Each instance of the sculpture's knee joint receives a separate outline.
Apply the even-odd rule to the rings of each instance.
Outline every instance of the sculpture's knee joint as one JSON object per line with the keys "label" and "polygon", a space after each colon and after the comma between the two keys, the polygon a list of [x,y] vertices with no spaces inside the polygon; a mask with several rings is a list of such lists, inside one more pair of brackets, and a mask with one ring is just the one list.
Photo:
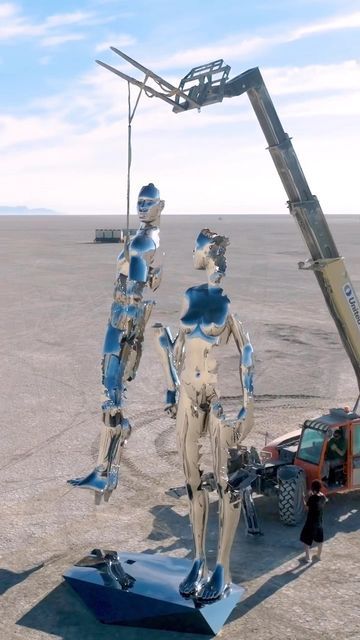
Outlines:
{"label": "sculpture's knee joint", "polygon": [[193,490],[191,485],[187,483],[186,485],[186,489],[189,500],[192,500],[193,498]]}
{"label": "sculpture's knee joint", "polygon": [[217,491],[220,499],[223,499],[224,495],[225,492],[229,490],[228,489],[229,485],[224,486],[220,483],[218,481],[217,486]]}

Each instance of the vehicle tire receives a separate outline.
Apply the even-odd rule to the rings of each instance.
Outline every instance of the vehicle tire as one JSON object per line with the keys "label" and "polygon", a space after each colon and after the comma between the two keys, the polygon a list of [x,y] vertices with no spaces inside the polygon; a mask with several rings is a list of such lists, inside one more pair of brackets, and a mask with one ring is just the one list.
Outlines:
{"label": "vehicle tire", "polygon": [[286,477],[287,473],[278,476],[279,483],[278,506],[280,520],[287,525],[295,525],[302,521],[305,513],[305,507],[303,497],[306,491],[306,481],[304,472],[300,468],[290,467],[291,471],[290,477]]}

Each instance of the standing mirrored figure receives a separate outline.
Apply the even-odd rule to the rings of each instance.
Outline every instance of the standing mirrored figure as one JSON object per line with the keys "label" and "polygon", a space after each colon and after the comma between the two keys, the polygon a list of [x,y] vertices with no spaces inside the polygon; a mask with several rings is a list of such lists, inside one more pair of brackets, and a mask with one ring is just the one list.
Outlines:
{"label": "standing mirrored figure", "polygon": [[[167,380],[166,409],[176,420],[178,446],[182,458],[189,504],[195,554],[192,568],[187,576],[181,583],[179,588],[181,595],[196,597],[199,601],[208,602],[221,598],[230,587],[231,579],[229,562],[231,549],[241,510],[242,492],[232,486],[229,481],[229,473],[231,453],[249,432],[253,425],[253,349],[238,317],[229,312],[230,301],[219,284],[226,271],[225,251],[229,239],[204,228],[197,238],[194,253],[194,267],[206,271],[207,283],[189,288],[185,293],[180,330],[174,340],[168,328],[158,324],[154,327],[158,351],[161,358]],[[208,492],[202,482],[200,439],[206,432],[210,436],[214,477],[219,498],[219,537],[216,567],[210,577],[207,569],[205,543],[208,514]],[[242,404],[236,418],[232,420],[226,417],[217,386],[217,349],[228,342],[232,335],[239,354],[239,369],[242,392]]]}
{"label": "standing mirrored figure", "polygon": [[91,473],[83,477],[67,481],[74,486],[95,491],[95,500],[98,504],[103,496],[106,502],[118,483],[120,462],[124,447],[131,434],[131,426],[125,410],[125,402],[126,384],[135,378],[140,362],[145,328],[155,304],[154,300],[144,300],[143,296],[147,287],[155,291],[161,283],[161,267],[154,265],[155,254],[159,246],[160,217],[165,203],[160,198],[159,190],[151,182],[140,190],[137,203],[137,211],[141,224],[135,236],[124,247],[117,260],[117,275],[114,292],[114,298],[104,342],[102,365],[102,379],[104,395],[102,406],[103,424],[101,434],[97,465]]}

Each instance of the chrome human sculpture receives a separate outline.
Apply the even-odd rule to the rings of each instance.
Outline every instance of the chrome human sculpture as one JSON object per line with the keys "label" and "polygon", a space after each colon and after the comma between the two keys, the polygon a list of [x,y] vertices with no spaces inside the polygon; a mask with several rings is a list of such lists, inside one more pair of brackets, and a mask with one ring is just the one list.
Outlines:
{"label": "chrome human sculpture", "polygon": [[[172,417],[176,417],[177,440],[182,459],[189,503],[195,554],[191,570],[179,587],[180,593],[186,597],[195,596],[198,601],[209,602],[220,598],[230,589],[231,579],[229,562],[231,549],[241,510],[242,492],[231,485],[228,471],[231,454],[253,427],[253,349],[238,317],[229,311],[230,300],[219,286],[226,269],[225,251],[229,242],[227,238],[204,228],[197,238],[194,253],[194,268],[207,271],[207,283],[189,288],[186,292],[180,330],[174,340],[169,329],[159,324],[154,326],[158,351],[161,358],[167,382],[166,409]],[[242,390],[242,404],[236,419],[230,420],[225,415],[217,387],[217,365],[215,349],[228,342],[232,335],[240,356],[239,371]],[[208,493],[202,481],[200,438],[209,432],[211,444],[213,468],[219,499],[219,537],[216,567],[210,577],[207,568],[205,542],[208,513]]]}
{"label": "chrome human sculpture", "polygon": [[131,426],[125,410],[126,383],[135,378],[140,362],[145,328],[155,304],[154,300],[144,300],[143,296],[147,287],[154,291],[160,286],[162,269],[158,266],[153,266],[155,255],[159,246],[160,218],[165,204],[153,182],[140,189],[137,204],[137,210],[141,224],[136,234],[120,253],[117,260],[117,275],[109,320],[104,342],[102,365],[102,380],[104,395],[102,406],[103,423],[102,427],[97,465],[91,473],[85,476],[67,481],[74,486],[95,491],[95,500],[98,504],[103,496],[107,502],[112,492],[117,486],[119,478],[119,467],[124,447],[131,434]]}

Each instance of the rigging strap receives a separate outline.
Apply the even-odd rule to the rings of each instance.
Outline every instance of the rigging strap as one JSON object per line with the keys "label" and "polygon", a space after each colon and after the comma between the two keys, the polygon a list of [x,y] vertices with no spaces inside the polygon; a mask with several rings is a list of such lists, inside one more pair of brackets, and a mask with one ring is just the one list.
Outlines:
{"label": "rigging strap", "polygon": [[132,131],[131,127],[132,123],[140,98],[145,86],[145,84],[148,79],[148,74],[146,74],[143,82],[138,94],[133,110],[131,112],[131,85],[129,81],[128,82],[128,134],[127,177],[127,197],[126,220],[126,234],[124,250],[125,248],[125,254],[127,253],[130,239],[129,219],[130,211],[130,176],[131,172],[132,152],[131,139]]}

